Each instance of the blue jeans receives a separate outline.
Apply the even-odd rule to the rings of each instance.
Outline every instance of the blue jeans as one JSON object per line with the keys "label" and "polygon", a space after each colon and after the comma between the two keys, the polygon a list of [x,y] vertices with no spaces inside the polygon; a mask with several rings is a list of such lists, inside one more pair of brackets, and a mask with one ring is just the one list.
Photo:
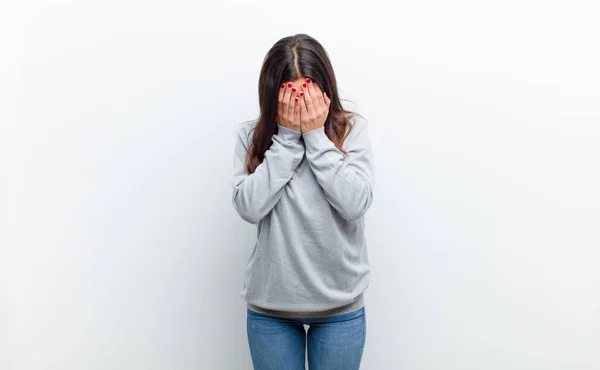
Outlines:
{"label": "blue jeans", "polygon": [[[305,353],[307,352],[309,370],[352,370],[359,369],[365,343],[366,333],[366,321],[365,306],[360,309],[349,313],[323,318],[281,318],[260,313],[247,309],[247,332],[252,361],[255,370],[305,370]],[[309,330],[305,331],[304,325],[309,325]]]}

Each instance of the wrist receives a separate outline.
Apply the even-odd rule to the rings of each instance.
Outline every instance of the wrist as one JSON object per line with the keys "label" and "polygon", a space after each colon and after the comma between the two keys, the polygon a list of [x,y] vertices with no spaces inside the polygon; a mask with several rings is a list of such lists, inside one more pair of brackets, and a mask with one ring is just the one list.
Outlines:
{"label": "wrist", "polygon": [[324,125],[320,126],[303,126],[302,129],[302,133],[304,134],[315,131],[316,130],[320,130],[324,131]]}

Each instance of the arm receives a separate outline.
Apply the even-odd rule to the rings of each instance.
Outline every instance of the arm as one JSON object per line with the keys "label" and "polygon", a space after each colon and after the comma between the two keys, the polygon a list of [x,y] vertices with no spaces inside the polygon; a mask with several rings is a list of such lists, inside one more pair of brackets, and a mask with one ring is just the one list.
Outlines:
{"label": "arm", "polygon": [[248,174],[245,165],[245,159],[249,144],[248,135],[242,127],[238,133],[234,156],[234,170],[232,182],[233,190],[232,199],[234,207],[242,219],[250,223],[256,224],[269,213],[279,200],[285,190],[285,186],[291,178],[294,172],[304,155],[304,147],[300,140],[301,132],[278,125],[278,133],[272,136],[273,143],[265,153],[264,161],[256,168],[254,173]]}
{"label": "arm", "polygon": [[350,221],[358,220],[364,215],[372,203],[374,182],[373,154],[367,129],[367,122],[361,117],[356,117],[354,125],[351,132],[344,142],[345,155],[340,151],[336,147],[325,134],[324,127],[320,127],[303,133],[304,140],[306,145],[306,154],[308,162],[324,192],[328,201],[340,214],[344,218]]}

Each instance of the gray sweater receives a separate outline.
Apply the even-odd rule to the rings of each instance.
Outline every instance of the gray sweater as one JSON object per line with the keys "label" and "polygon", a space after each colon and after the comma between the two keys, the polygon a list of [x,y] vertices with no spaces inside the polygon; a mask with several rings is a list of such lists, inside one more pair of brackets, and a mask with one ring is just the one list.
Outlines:
{"label": "gray sweater", "polygon": [[256,120],[241,124],[235,146],[232,202],[242,219],[257,225],[257,240],[251,253],[245,271],[245,280],[240,293],[250,310],[285,317],[325,317],[354,311],[364,305],[363,293],[369,284],[370,274],[365,233],[364,215],[372,203],[374,182],[373,156],[366,120],[361,116],[354,116],[351,120],[354,126],[342,145],[347,154],[340,152],[326,135],[323,127],[303,133],[278,125],[278,132],[272,136],[272,145],[266,152],[263,161],[250,176],[245,167],[245,160]]}

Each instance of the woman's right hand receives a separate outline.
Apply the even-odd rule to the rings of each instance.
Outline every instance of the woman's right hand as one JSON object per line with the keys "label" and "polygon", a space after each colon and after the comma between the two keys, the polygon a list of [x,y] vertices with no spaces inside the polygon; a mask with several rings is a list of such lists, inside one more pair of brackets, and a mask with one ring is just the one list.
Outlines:
{"label": "woman's right hand", "polygon": [[279,125],[297,131],[301,132],[300,113],[300,103],[296,93],[297,89],[290,83],[284,84],[281,85],[278,98],[278,116],[277,120]]}

